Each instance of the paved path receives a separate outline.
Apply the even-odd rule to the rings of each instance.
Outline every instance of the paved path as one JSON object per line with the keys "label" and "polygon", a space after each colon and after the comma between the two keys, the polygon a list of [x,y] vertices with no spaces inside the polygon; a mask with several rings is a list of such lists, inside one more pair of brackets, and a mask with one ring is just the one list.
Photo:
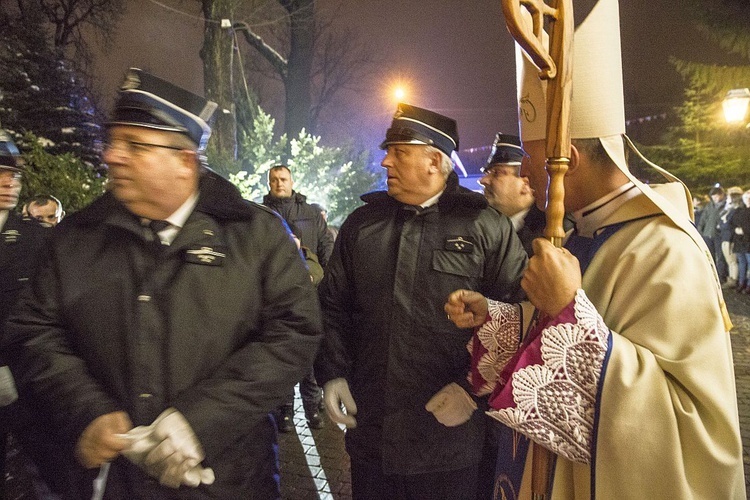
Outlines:
{"label": "paved path", "polygon": [[279,435],[279,454],[282,500],[351,500],[350,468],[349,459],[344,449],[344,432],[325,416],[325,428],[318,430],[311,430],[307,427],[299,394],[296,390],[295,407],[295,432]]}
{"label": "paved path", "polygon": [[738,294],[732,291],[725,291],[725,297],[734,327],[731,336],[734,361],[740,423],[743,447],[743,457],[745,473],[746,494],[750,499],[750,295]]}

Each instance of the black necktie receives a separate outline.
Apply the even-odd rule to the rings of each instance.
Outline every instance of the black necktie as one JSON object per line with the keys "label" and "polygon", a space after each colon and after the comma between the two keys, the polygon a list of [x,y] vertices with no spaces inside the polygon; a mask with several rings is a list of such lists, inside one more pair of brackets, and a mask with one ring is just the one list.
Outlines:
{"label": "black necktie", "polygon": [[172,225],[168,221],[162,220],[153,220],[147,223],[153,234],[153,244],[154,248],[160,251],[163,245],[163,244],[159,235],[159,232]]}

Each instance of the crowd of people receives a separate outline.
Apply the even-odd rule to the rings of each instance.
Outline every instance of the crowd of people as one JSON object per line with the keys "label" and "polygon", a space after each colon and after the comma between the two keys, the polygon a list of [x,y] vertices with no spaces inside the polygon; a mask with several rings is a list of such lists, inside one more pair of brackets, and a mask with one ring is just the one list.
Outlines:
{"label": "crowd of people", "polygon": [[28,200],[25,217],[15,212],[25,166],[9,136],[0,136],[1,331],[0,420],[2,431],[15,433],[34,464],[35,486],[44,499],[280,499],[277,432],[292,432],[290,397],[299,382],[308,427],[318,430],[328,419],[344,427],[354,500],[479,500],[509,498],[745,498],[745,483],[728,319],[721,284],[748,293],[750,190],[713,188],[710,203],[689,214],[690,196],[682,184],[646,185],[632,175],[627,163],[617,0],[596,0],[578,12],[574,37],[575,63],[568,164],[564,177],[564,248],[542,238],[547,222],[547,131],[545,87],[528,55],[517,53],[520,136],[498,133],[480,179],[485,195],[460,187],[451,157],[460,145],[457,120],[432,110],[400,102],[381,144],[387,189],[362,195],[363,205],[349,214],[338,232],[329,230],[323,210],[294,189],[294,166],[279,164],[268,171],[268,193],[261,204],[242,199],[237,188],[209,168],[205,153],[217,104],[145,71],[131,68],[120,88],[108,123],[103,158],[109,169],[106,193],[86,208],[66,216],[58,199],[47,195]]}
{"label": "crowd of people", "polygon": [[723,288],[739,293],[750,294],[750,282],[748,273],[750,272],[750,189],[744,190],[737,185],[725,189],[718,183],[709,192],[707,196],[694,197],[694,211],[696,224],[708,247],[715,262],[719,278]]}

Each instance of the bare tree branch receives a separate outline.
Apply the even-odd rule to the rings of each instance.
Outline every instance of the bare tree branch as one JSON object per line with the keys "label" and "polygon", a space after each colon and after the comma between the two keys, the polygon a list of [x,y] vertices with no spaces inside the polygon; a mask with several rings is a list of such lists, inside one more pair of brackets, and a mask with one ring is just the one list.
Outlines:
{"label": "bare tree branch", "polygon": [[347,28],[336,30],[329,19],[321,19],[318,28],[318,35],[316,39],[316,55],[311,78],[314,82],[313,89],[314,94],[310,122],[313,129],[317,128],[318,123],[321,113],[332,105],[338,95],[345,90],[360,92],[360,83],[367,80],[374,72],[376,65],[376,61],[371,47],[351,29]]}
{"label": "bare tree branch", "polygon": [[109,44],[115,31],[114,27],[124,11],[124,0],[18,0],[19,7],[22,11],[31,8],[37,8],[54,27],[54,47],[61,52],[68,52],[70,61],[75,61],[80,66],[86,67],[91,58],[91,40],[84,35],[83,30],[88,27],[92,29],[97,37],[103,41],[105,46]]}
{"label": "bare tree branch", "polygon": [[286,82],[288,67],[288,63],[287,59],[277,52],[274,48],[269,45],[244,22],[237,22],[233,24],[233,30],[243,33],[244,37],[248,44],[255,48],[274,68],[278,75],[281,77],[282,81]]}

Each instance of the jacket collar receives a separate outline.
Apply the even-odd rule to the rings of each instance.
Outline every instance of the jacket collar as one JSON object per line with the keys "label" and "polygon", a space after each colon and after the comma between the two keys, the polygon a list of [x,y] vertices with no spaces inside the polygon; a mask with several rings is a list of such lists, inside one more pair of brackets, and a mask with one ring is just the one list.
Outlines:
{"label": "jacket collar", "polygon": [[280,198],[272,196],[270,193],[263,196],[263,205],[268,205],[292,203],[296,203],[300,204],[306,202],[306,196],[302,194],[292,190],[292,195],[287,198]]}
{"label": "jacket collar", "polygon": [[[195,210],[209,215],[217,219],[234,220],[241,220],[250,218],[253,212],[248,209],[253,204],[242,198],[238,188],[211,170],[207,168],[201,175],[199,182],[200,195]],[[94,224],[105,222],[139,231],[139,219],[131,213],[113,196],[111,192],[107,192],[85,209],[69,217],[81,224]]]}
{"label": "jacket collar", "polygon": [[[458,177],[455,172],[451,172],[447,178],[445,190],[438,201],[437,205],[440,210],[447,210],[460,207],[476,209],[485,209],[488,205],[484,196],[480,194],[460,186]],[[381,205],[406,206],[394,198],[388,195],[387,191],[375,191],[362,195],[360,198],[366,203],[374,205]]]}

